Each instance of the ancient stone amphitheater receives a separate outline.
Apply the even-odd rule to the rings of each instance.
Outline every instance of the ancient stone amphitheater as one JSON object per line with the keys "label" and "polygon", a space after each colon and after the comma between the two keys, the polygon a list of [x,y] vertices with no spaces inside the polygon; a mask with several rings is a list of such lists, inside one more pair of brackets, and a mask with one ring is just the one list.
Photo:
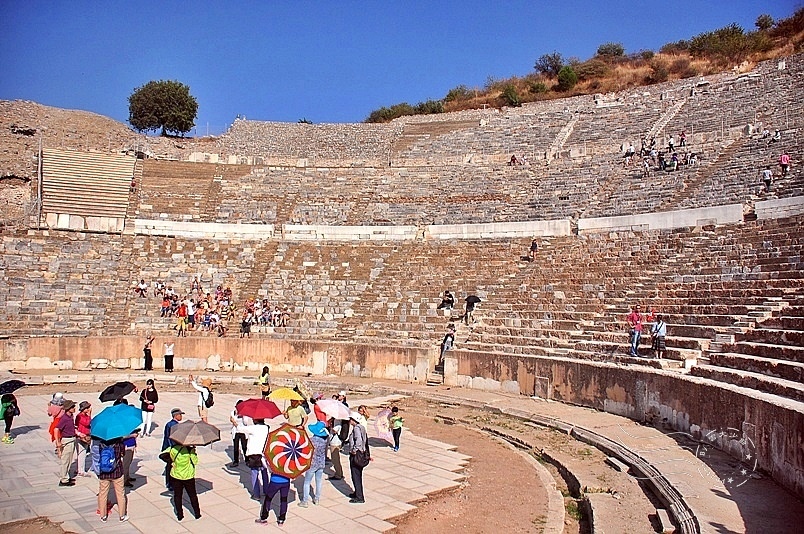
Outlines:
{"label": "ancient stone amphitheater", "polygon": [[[598,409],[702,437],[721,430],[713,446],[742,459],[749,441],[756,450],[756,467],[800,498],[804,497],[804,283],[801,225],[804,221],[804,175],[800,167],[804,121],[804,55],[758,65],[752,72],[692,79],[608,94],[529,104],[522,107],[403,118],[388,124],[292,124],[238,120],[220,138],[161,139],[139,136],[119,123],[87,113],[47,108],[31,102],[0,102],[0,253],[0,365],[4,369],[140,368],[143,335],[172,336],[171,320],[159,317],[157,300],[137,298],[131,288],[141,279],[187,290],[196,275],[205,288],[230,286],[239,302],[253,296],[292,308],[288,327],[257,327],[249,340],[195,332],[177,341],[177,368],[255,369],[267,362],[277,371],[378,377],[520,393]],[[669,325],[667,360],[629,358],[624,317],[634,304],[663,313]],[[622,147],[654,135],[662,148],[672,133],[679,152],[695,152],[698,163],[644,177],[638,164],[623,166]],[[456,347],[436,371],[444,328],[458,317],[436,309],[445,288],[462,300],[473,293],[482,299],[474,326],[458,325]],[[758,170],[771,164],[777,177],[769,193],[763,190]],[[793,157],[792,172],[782,178],[775,162],[784,150]],[[541,243],[535,261],[524,261],[533,236]],[[765,128],[782,132],[778,143],[760,137]],[[527,165],[507,166],[510,155],[525,156]],[[686,133],[687,147],[678,147],[681,131]]]}

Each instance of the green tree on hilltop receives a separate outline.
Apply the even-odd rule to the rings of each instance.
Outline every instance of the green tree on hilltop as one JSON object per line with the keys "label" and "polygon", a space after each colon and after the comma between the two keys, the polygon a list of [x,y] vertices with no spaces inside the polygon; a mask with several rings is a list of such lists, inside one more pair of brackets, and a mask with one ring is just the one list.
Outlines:
{"label": "green tree on hilltop", "polygon": [[197,101],[190,93],[188,86],[177,81],[151,81],[141,87],[136,88],[129,97],[129,124],[138,131],[155,131],[161,129],[161,135],[176,134],[183,134],[190,131],[195,125],[198,107]]}

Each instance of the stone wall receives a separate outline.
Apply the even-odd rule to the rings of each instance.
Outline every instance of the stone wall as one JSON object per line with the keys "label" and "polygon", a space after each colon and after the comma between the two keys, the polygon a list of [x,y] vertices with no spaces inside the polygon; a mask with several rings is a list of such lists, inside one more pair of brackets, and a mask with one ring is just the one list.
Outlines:
{"label": "stone wall", "polygon": [[[452,378],[458,386],[495,390],[512,389],[515,384],[521,393],[584,406],[624,416],[642,422],[662,421],[667,428],[692,435],[697,441],[707,438],[707,442],[751,466],[754,462],[745,460],[747,454],[756,455],[758,469],[768,474],[800,498],[804,496],[804,404],[758,393],[749,389],[678,374],[610,364],[561,359],[471,352],[457,350],[451,356],[457,359],[456,373]],[[727,429],[737,429],[737,435],[730,438]]]}

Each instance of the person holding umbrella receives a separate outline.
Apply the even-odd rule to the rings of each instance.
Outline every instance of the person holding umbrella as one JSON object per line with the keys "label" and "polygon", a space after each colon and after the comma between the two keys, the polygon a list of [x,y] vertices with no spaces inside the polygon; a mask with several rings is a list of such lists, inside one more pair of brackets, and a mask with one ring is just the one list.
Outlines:
{"label": "person holding umbrella", "polygon": [[64,413],[59,419],[54,428],[54,433],[57,449],[57,453],[60,459],[60,479],[59,486],[75,486],[75,480],[71,477],[69,473],[76,448],[76,429],[74,419],[74,415],[76,410],[76,406],[74,402],[70,400],[65,400],[63,406]]}
{"label": "person holding umbrella", "polygon": [[339,419],[333,418],[329,422],[330,442],[330,456],[332,463],[334,474],[329,476],[327,480],[343,480],[344,476],[343,472],[343,468],[341,463],[340,452],[343,443],[340,437],[341,430],[341,426],[345,422]]}
{"label": "person holding umbrella", "polygon": [[16,397],[11,393],[2,394],[0,401],[0,416],[4,420],[5,426],[5,432],[1,443],[14,444],[14,439],[10,433],[13,423],[14,416],[20,415],[20,411],[18,406]]}
{"label": "person holding umbrella", "polygon": [[113,452],[114,464],[111,470],[106,471],[93,462],[93,469],[99,478],[98,509],[102,515],[100,519],[103,523],[107,521],[110,508],[108,499],[110,487],[113,487],[117,502],[120,522],[127,522],[129,518],[127,514],[127,498],[125,493],[123,456],[125,452],[125,446],[120,438],[104,442],[99,439],[93,439],[92,448],[98,451],[97,458],[102,461],[102,449],[111,448]]}
{"label": "person holding umbrella", "polygon": [[300,428],[303,428],[308,419],[308,415],[301,403],[301,401],[296,399],[290,399],[290,406],[285,410],[284,415],[290,425]]}
{"label": "person holding umbrella", "polygon": [[242,431],[245,424],[244,417],[237,412],[237,407],[244,402],[242,399],[236,402],[235,408],[230,415],[230,422],[232,425],[231,431],[233,443],[233,462],[227,467],[234,468],[239,467],[239,460],[241,449],[245,459],[247,452],[247,439],[246,434]]}
{"label": "person holding umbrella", "polygon": [[159,401],[158,393],[155,387],[153,378],[146,381],[146,388],[140,393],[140,397],[142,416],[143,421],[142,426],[141,433],[143,437],[149,437],[151,434],[151,430],[153,415],[155,408],[155,404]]}
{"label": "person holding umbrella", "polygon": [[184,516],[182,499],[186,490],[196,519],[200,519],[201,515],[195,481],[196,467],[198,460],[195,446],[187,446],[179,444],[174,444],[166,451],[169,453],[171,470],[170,475],[173,487],[173,497],[176,516],[178,521],[182,521]]}

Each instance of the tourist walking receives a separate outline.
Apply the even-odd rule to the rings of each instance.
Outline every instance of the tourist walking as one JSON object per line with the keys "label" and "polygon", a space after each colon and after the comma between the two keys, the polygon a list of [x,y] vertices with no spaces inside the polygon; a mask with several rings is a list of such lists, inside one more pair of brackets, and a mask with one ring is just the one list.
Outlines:
{"label": "tourist walking", "polygon": [[54,433],[58,455],[60,459],[60,479],[59,486],[75,486],[75,481],[70,475],[70,470],[76,448],[76,429],[74,419],[74,415],[76,410],[76,406],[74,402],[70,400],[65,400],[62,408],[64,412],[56,424],[54,429]]}
{"label": "tourist walking", "polygon": [[349,495],[351,504],[365,503],[363,483],[363,470],[368,464],[369,458],[369,450],[366,430],[361,423],[362,416],[353,411],[350,416],[351,433],[348,440],[350,459],[350,468],[354,492]]}
{"label": "tourist walking", "polygon": [[314,479],[315,483],[315,492],[312,498],[312,504],[319,504],[321,497],[323,472],[325,465],[329,434],[324,423],[319,421],[307,427],[311,436],[310,438],[314,448],[311,466],[304,472],[303,490],[303,494],[301,499],[298,504],[301,507],[308,507],[310,500],[310,486]]}
{"label": "tourist walking", "polygon": [[153,378],[146,381],[146,388],[143,389],[140,394],[140,398],[143,424],[142,422],[141,435],[144,437],[150,437],[151,433],[152,422],[155,406],[159,399]]}
{"label": "tourist walking", "polygon": [[198,458],[195,447],[189,447],[177,444],[170,447],[168,451],[171,462],[171,470],[170,474],[173,487],[173,499],[175,512],[178,521],[182,521],[184,517],[183,502],[183,494],[187,492],[195,519],[201,519],[201,513],[197,494],[195,477]]}
{"label": "tourist walking", "polygon": [[1,442],[7,444],[14,444],[14,439],[11,434],[11,430],[14,417],[20,415],[20,411],[16,398],[12,393],[2,395],[0,399],[0,416],[3,420],[5,425],[5,431]]}
{"label": "tourist walking", "polygon": [[404,419],[400,416],[398,407],[394,406],[391,410],[391,412],[388,417],[390,429],[391,428],[394,441],[394,452],[398,452],[400,445],[400,439],[404,421]]}

